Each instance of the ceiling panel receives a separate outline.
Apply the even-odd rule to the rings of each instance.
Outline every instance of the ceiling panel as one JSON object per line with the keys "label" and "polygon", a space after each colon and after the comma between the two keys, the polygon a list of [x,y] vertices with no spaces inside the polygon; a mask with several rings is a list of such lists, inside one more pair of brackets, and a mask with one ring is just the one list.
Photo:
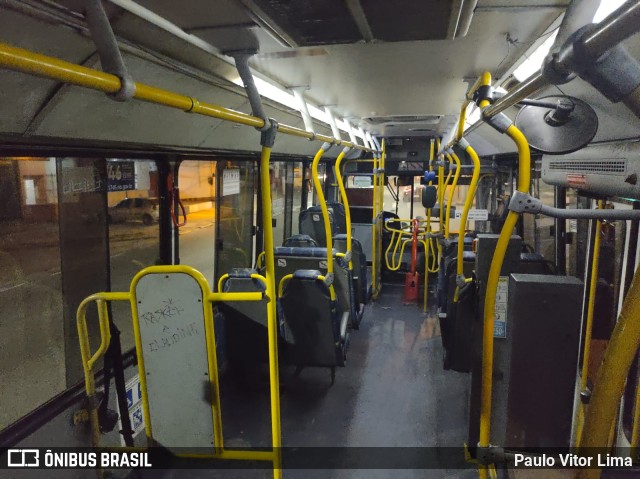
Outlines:
{"label": "ceiling panel", "polygon": [[382,0],[359,0],[373,33],[374,39],[388,42],[445,39],[447,34],[448,20],[451,14],[452,4],[451,0],[398,0],[394,1]]}

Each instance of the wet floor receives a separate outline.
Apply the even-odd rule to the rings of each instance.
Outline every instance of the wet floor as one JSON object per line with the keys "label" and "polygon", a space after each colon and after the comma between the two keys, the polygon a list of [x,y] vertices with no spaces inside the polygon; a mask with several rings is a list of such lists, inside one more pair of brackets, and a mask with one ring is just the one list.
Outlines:
{"label": "wet floor", "polygon": [[[466,430],[469,377],[465,374],[442,370],[442,350],[435,310],[426,315],[418,305],[402,305],[402,286],[385,285],[380,299],[368,305],[359,331],[352,331],[346,367],[337,370],[335,383],[331,385],[329,369],[307,368],[296,378],[291,367],[281,368],[281,413],[285,468],[288,456],[296,467],[307,458],[310,463],[328,463],[322,469],[284,470],[284,478],[384,478],[388,477],[425,478],[458,478],[475,477],[477,473],[471,470],[446,470],[438,467],[439,462],[424,457],[448,456],[441,465],[450,464],[451,454],[462,461]],[[268,376],[261,370],[239,378],[226,377],[222,382],[223,422],[226,448],[268,447],[270,443]],[[269,478],[271,470],[216,470],[166,471],[161,477],[180,477]],[[423,468],[406,470],[415,463]],[[422,460],[412,461],[411,456],[421,456]],[[337,464],[348,468],[330,469]]]}

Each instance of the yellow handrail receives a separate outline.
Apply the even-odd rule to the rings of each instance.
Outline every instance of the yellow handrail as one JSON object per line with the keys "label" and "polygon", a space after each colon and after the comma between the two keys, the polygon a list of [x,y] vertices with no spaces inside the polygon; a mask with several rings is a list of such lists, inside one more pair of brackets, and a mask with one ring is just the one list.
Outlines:
{"label": "yellow handrail", "polygon": [[[341,198],[345,211],[345,219],[347,243],[346,253],[352,252],[352,244],[351,221],[349,202],[343,180],[341,170],[341,164],[344,157],[349,152],[349,148],[344,148],[337,158],[335,165],[335,174]],[[353,269],[352,261],[350,259],[348,265],[349,270]]]}
{"label": "yellow handrail", "polygon": [[[585,418],[580,449],[586,455],[592,455],[593,448],[600,448],[607,447],[610,431],[618,411],[618,405],[623,393],[628,373],[640,345],[640,286],[640,268],[637,268],[630,287],[625,298],[616,324],[606,349],[602,363],[598,371],[594,387]],[[579,479],[595,479],[600,477],[600,469],[582,469],[579,473]]]}
{"label": "yellow handrail", "polygon": [[[580,391],[585,391],[588,387],[588,377],[591,348],[591,344],[595,307],[595,302],[597,294],[597,282],[599,274],[599,265],[602,222],[597,220],[595,226],[595,232],[593,248],[593,254],[591,266],[591,274],[589,288],[589,293],[587,307],[587,314],[583,350],[583,362],[581,370]],[[582,433],[582,429],[584,422],[585,404],[580,401],[578,405],[578,417],[576,435],[576,446],[580,447]],[[598,205],[599,210],[603,208],[603,202],[599,200]]]}
{"label": "yellow handrail", "polygon": [[[318,171],[318,167],[320,160],[326,151],[331,146],[326,142],[317,152],[312,163],[312,177],[319,205],[321,209],[324,224],[327,259],[327,275],[333,274],[333,250],[331,228],[329,213],[321,183],[320,183]],[[332,284],[329,286],[331,301],[336,299],[335,291]]]}
{"label": "yellow handrail", "polygon": [[447,240],[450,234],[449,230],[451,207],[453,202],[453,198],[460,174],[461,166],[460,160],[458,156],[454,152],[446,155],[450,162],[450,164],[455,162],[456,168],[448,199],[447,203],[446,212],[445,229],[444,236]]}
{"label": "yellow handrail", "polygon": [[263,234],[265,258],[266,293],[269,299],[267,306],[267,321],[269,352],[269,363],[271,418],[272,441],[274,454],[274,479],[282,479],[282,451],[280,406],[278,352],[278,331],[276,306],[275,265],[275,248],[273,234],[271,190],[269,163],[272,149],[268,146],[263,145],[261,151],[260,170]]}
{"label": "yellow handrail", "polygon": [[[115,93],[121,90],[121,81],[117,76],[97,70],[81,66],[52,57],[46,56],[0,42],[0,66],[12,70],[47,78],[55,79],[64,82],[107,93]],[[135,81],[135,89],[134,98],[144,101],[182,110],[186,112],[199,114],[258,128],[264,127],[264,119],[205,102],[201,102],[195,98],[165,90],[141,83]],[[315,134],[299,128],[283,124],[278,124],[278,132],[311,140],[316,140],[366,151],[374,151],[369,148],[346,141],[319,134]]]}
{"label": "yellow handrail", "polygon": [[[151,274],[185,274],[191,276],[198,284],[202,292],[202,303],[213,303],[225,301],[261,301],[265,296],[259,292],[245,292],[231,293],[211,292],[207,280],[199,271],[184,265],[164,265],[145,268],[137,273],[133,279],[128,292],[103,292],[94,294],[84,299],[78,307],[76,316],[82,363],[85,380],[85,389],[89,402],[89,414],[92,433],[92,447],[100,447],[101,436],[95,397],[95,364],[104,356],[111,338],[107,303],[111,301],[128,301],[131,309],[142,400],[145,429],[149,446],[153,445],[153,428],[150,414],[144,355],[139,324],[138,303],[136,292],[138,282],[145,276]],[[228,450],[224,449],[219,391],[218,372],[213,315],[213,307],[205,306],[203,310],[207,351],[208,372],[211,391],[211,407],[215,454],[202,454],[197,457],[242,460],[259,460],[272,462],[274,470],[274,478],[281,479],[280,441],[274,440],[273,451],[258,451]],[[97,302],[100,337],[100,344],[97,350],[91,354],[86,317],[87,306],[93,302]],[[144,449],[133,447],[121,447],[112,449],[131,451]],[[261,275],[255,275],[258,280],[267,281]],[[275,401],[279,411],[279,395]],[[194,456],[187,454],[178,454],[185,457]]]}
{"label": "yellow handrail", "polygon": [[[501,230],[491,264],[487,281],[484,310],[481,402],[479,447],[489,447],[490,443],[492,397],[494,328],[496,296],[500,274],[510,238],[520,215],[514,211],[510,211]],[[530,186],[530,153],[529,146],[525,137],[515,125],[510,125],[505,132],[516,144],[518,151],[518,179],[517,190],[528,194]],[[480,467],[481,477],[486,477],[487,467]]]}
{"label": "yellow handrail", "polygon": [[[474,200],[480,175],[480,160],[476,152],[466,141],[465,150],[473,162],[473,170],[472,177],[460,220],[460,224],[458,236],[457,255],[457,262],[456,267],[458,276],[464,277],[464,265],[463,261],[464,255],[464,241],[468,216],[470,210]],[[457,286],[454,295],[454,302],[457,302],[459,298],[459,289]]]}

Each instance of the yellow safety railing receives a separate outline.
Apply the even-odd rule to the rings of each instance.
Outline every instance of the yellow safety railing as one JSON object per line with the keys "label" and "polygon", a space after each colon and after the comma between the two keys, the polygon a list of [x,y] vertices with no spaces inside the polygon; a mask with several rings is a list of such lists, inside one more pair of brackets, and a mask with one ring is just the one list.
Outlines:
{"label": "yellow safety railing", "polygon": [[[591,344],[595,307],[595,302],[597,294],[597,283],[599,272],[599,265],[601,238],[602,222],[598,219],[595,223],[595,230],[591,268],[587,309],[587,314],[583,347],[583,361],[581,370],[580,387],[581,392],[586,391],[588,387],[588,378],[591,349]],[[585,405],[581,400],[578,405],[578,410],[576,436],[576,446],[580,447],[583,425],[584,423]],[[599,200],[598,205],[599,210],[603,208],[603,202]]]}
{"label": "yellow safety railing", "polygon": [[[36,53],[0,42],[0,67],[48,78],[111,94],[118,92],[121,88],[121,80],[117,76],[97,70],[85,67],[56,58]],[[133,97],[140,100],[181,110],[190,113],[198,114],[257,128],[264,128],[265,120],[257,117],[209,103],[200,101],[193,97],[176,93],[141,83],[135,82],[135,92]],[[284,134],[315,140],[367,151],[374,151],[369,148],[346,141],[283,124],[278,124],[277,131]]]}
{"label": "yellow safety railing", "polygon": [[[333,248],[330,218],[329,213],[324,194],[320,181],[318,171],[318,167],[320,160],[330,145],[328,144],[323,144],[314,157],[312,164],[312,178],[318,201],[321,211],[323,219],[325,234],[327,261],[327,275],[333,274]],[[337,297],[332,283],[329,287],[331,300],[335,300]]]}
{"label": "yellow safety railing", "polygon": [[[208,373],[211,391],[211,410],[213,425],[214,442],[212,454],[177,454],[184,457],[214,458],[236,460],[255,460],[272,462],[276,479],[281,478],[280,440],[274,440],[272,451],[228,450],[224,446],[215,335],[212,304],[220,302],[235,301],[261,301],[265,296],[259,292],[235,292],[231,293],[211,292],[207,280],[199,271],[184,265],[150,266],[137,273],[133,279],[128,292],[100,292],[85,298],[78,307],[76,316],[86,393],[88,398],[90,423],[92,432],[92,446],[99,449],[101,436],[98,416],[95,385],[95,365],[105,354],[111,339],[107,303],[113,301],[126,301],[130,303],[133,321],[133,328],[141,389],[143,414],[148,447],[154,446],[152,419],[150,411],[143,350],[138,314],[136,288],[138,283],[144,276],[152,274],[185,274],[193,278],[198,284],[202,292],[203,313],[207,348]],[[97,303],[100,338],[100,345],[94,353],[91,352],[86,316],[87,307],[93,302]],[[271,291],[268,281],[260,275],[253,275],[265,284],[268,298]],[[274,407],[279,410],[279,394],[272,398],[272,412]],[[278,377],[271,375],[271,383],[275,382],[276,392],[278,385]],[[116,449],[125,450],[141,450],[138,448],[121,447]],[[275,339],[269,336],[270,351]],[[270,318],[274,324],[276,318]]]}

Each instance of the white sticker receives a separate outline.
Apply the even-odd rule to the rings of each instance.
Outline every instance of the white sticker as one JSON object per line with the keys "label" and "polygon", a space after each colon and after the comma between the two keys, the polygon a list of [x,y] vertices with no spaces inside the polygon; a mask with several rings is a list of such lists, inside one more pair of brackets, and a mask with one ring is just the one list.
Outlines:
{"label": "white sticker", "polygon": [[[142,397],[139,377],[137,374],[125,384],[125,389],[127,400],[127,404],[131,426],[133,432],[132,436],[135,438],[145,427],[142,406]],[[126,446],[124,438],[121,434],[121,445]],[[119,425],[118,429],[123,430],[120,418],[118,421]]]}
{"label": "white sticker", "polygon": [[468,220],[483,221],[487,221],[488,219],[488,210],[486,209],[470,209],[468,215]]}
{"label": "white sticker", "polygon": [[506,328],[508,316],[507,312],[508,296],[508,276],[500,276],[497,289],[494,313],[494,337],[499,338],[506,338]]}
{"label": "white sticker", "polygon": [[312,216],[312,220],[315,222],[319,222],[320,220],[320,215],[316,214],[313,214]]}
{"label": "white sticker", "polygon": [[326,260],[324,261],[319,261],[319,268],[324,269],[328,268],[327,267],[327,262]]}
{"label": "white sticker", "polygon": [[278,268],[279,267],[285,267],[287,266],[287,262],[286,259],[279,258],[277,261]]}
{"label": "white sticker", "polygon": [[[469,221],[473,220],[476,221],[488,221],[488,210],[484,209],[470,209],[468,213],[467,220]],[[456,209],[455,214],[455,219],[460,219],[462,215],[462,210]]]}
{"label": "white sticker", "polygon": [[240,193],[240,169],[223,169],[222,184],[222,196],[234,195]]}

